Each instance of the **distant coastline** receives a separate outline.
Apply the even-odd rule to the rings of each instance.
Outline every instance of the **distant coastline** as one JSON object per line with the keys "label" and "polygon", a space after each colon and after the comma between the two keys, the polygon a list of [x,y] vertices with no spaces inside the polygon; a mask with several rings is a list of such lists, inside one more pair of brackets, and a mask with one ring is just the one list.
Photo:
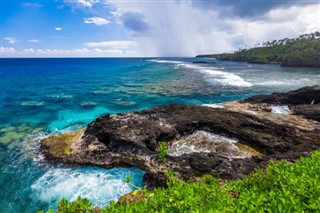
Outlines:
{"label": "distant coastline", "polygon": [[302,35],[297,38],[291,39],[286,38],[279,40],[275,40],[271,42],[265,42],[261,44],[256,44],[254,48],[244,49],[231,53],[213,54],[201,55],[195,56],[198,58],[216,58],[217,60],[230,61],[241,61],[250,63],[263,64],[271,63],[274,64],[279,64],[285,67],[313,67],[320,68],[320,32],[314,32],[316,33],[306,34]]}

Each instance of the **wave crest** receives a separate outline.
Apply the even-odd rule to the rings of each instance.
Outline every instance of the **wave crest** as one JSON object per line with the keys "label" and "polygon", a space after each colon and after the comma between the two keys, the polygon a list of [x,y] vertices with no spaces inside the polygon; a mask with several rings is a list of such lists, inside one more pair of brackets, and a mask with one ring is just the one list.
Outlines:
{"label": "wave crest", "polygon": [[175,69],[184,68],[190,69],[190,70],[199,72],[205,75],[205,80],[209,82],[209,83],[218,84],[229,86],[240,87],[249,87],[253,86],[253,84],[245,80],[236,74],[225,71],[221,71],[225,69],[223,68],[225,67],[210,67],[206,65],[205,66],[201,65],[197,65],[186,62],[178,61],[162,60],[150,59],[152,60],[147,60],[149,61],[157,63],[162,63],[175,64]]}

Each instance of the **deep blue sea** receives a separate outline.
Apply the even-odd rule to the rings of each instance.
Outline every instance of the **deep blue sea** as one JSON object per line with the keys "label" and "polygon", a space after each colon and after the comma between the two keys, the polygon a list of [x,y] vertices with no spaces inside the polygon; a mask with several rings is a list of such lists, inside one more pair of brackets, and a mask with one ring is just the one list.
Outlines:
{"label": "deep blue sea", "polygon": [[111,114],[149,108],[158,105],[164,105],[178,103],[197,105],[218,103],[246,98],[258,94],[265,94],[273,92],[283,92],[309,85],[320,84],[320,69],[304,68],[283,68],[278,65],[266,65],[250,64],[239,62],[223,62],[212,59],[206,59],[208,64],[196,64],[191,62],[198,60],[193,58],[78,58],[76,59],[1,59],[0,84],[1,88],[0,105],[1,114],[0,119],[0,212],[35,212],[40,209],[47,209],[55,206],[56,202],[63,197],[73,200],[80,196],[88,198],[96,205],[106,206],[112,200],[116,200],[122,195],[131,191],[131,187],[122,180],[130,174],[133,178],[133,182],[137,185],[142,185],[142,179],[144,172],[136,168],[117,168],[109,170],[96,167],[68,167],[61,165],[55,165],[45,162],[39,151],[39,140],[50,134],[57,134],[74,130],[83,127],[100,115],[107,113]]}

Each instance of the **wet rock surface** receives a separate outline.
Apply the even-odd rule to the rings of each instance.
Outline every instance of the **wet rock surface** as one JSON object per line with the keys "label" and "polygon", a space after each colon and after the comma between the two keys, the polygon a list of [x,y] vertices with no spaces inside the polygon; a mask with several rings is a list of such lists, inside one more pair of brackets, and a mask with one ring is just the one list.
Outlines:
{"label": "wet rock surface", "polygon": [[[314,150],[320,148],[320,132],[319,115],[320,85],[312,87],[308,87],[287,93],[253,97],[240,102],[232,102],[226,103],[219,108],[212,108],[204,106],[174,105],[156,107],[146,110],[113,115],[107,115],[101,116],[88,125],[86,129],[80,130],[75,134],[76,138],[68,138],[67,149],[55,156],[54,148],[66,143],[62,137],[51,136],[45,139],[41,143],[42,150],[48,160],[58,161],[71,165],[95,165],[107,168],[123,166],[136,166],[146,171],[144,178],[149,187],[166,185],[166,172],[170,170],[174,171],[175,175],[183,179],[197,178],[205,174],[210,174],[223,179],[233,179],[243,177],[256,168],[265,166],[270,159],[294,161],[300,156],[309,154]],[[272,108],[274,104],[289,105],[290,111],[286,114],[272,114]],[[164,160],[159,154],[159,145],[160,141],[165,141],[169,152]]]}

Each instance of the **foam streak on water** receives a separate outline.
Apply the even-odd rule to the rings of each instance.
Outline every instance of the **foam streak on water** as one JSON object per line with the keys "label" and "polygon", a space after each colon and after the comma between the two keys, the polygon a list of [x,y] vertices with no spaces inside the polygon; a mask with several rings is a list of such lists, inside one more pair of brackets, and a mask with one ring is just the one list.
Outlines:
{"label": "foam streak on water", "polygon": [[177,64],[181,64],[185,63],[181,61],[167,60],[163,60],[151,59],[147,61],[151,62],[162,63]]}
{"label": "foam streak on water", "polygon": [[[246,81],[242,78],[236,74],[224,71],[220,71],[224,69],[225,68],[218,68],[212,69],[214,68],[208,68],[208,66],[197,65],[189,63],[179,61],[159,60],[148,60],[150,61],[160,63],[169,63],[176,64],[176,68],[184,67],[190,69],[194,71],[197,71],[204,74],[205,75],[205,79],[211,83],[215,84],[219,84],[237,87],[251,87],[252,85],[251,83]],[[219,69],[221,70],[216,70]]]}
{"label": "foam streak on water", "polygon": [[179,140],[173,142],[168,149],[168,155],[175,156],[180,156],[184,154],[199,153],[216,153],[223,156],[234,158],[243,158],[250,157],[251,155],[242,151],[234,144],[238,142],[238,139],[230,138],[225,136],[204,131],[195,131],[194,133],[188,136],[180,138]]}
{"label": "foam streak on water", "polygon": [[253,85],[242,78],[239,76],[232,73],[225,72],[216,70],[208,69],[204,69],[200,71],[205,74],[209,77],[209,81],[218,82],[224,85],[228,85],[238,87],[250,87]]}

